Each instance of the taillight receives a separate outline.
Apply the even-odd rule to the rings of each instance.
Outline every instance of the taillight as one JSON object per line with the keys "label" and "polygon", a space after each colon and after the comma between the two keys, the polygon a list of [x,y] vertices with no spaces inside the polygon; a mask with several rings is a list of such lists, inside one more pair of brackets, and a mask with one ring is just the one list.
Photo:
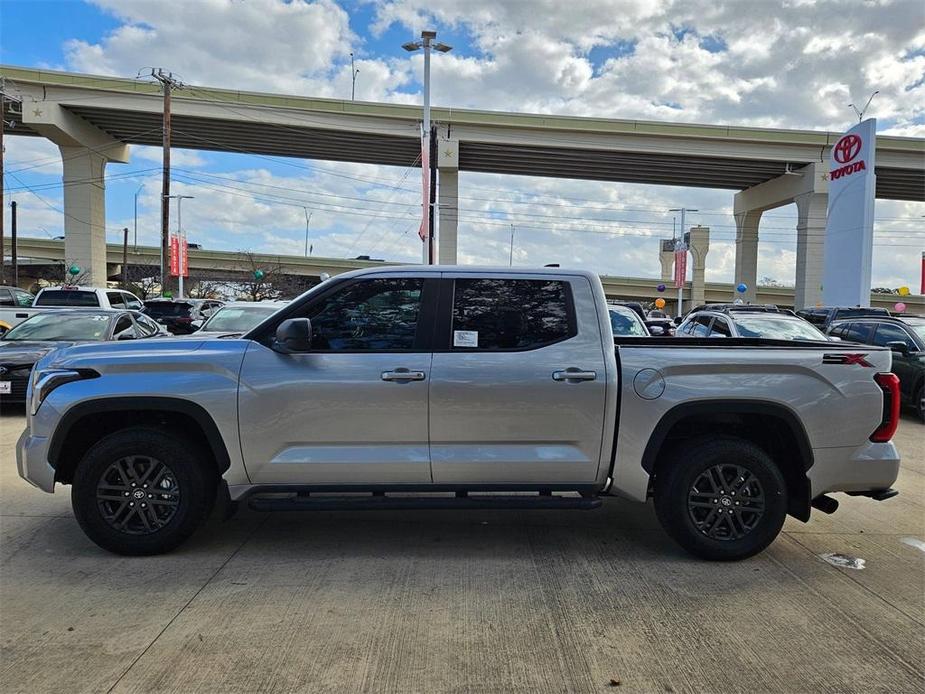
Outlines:
{"label": "taillight", "polygon": [[874,379],[883,392],[883,411],[881,423],[871,435],[870,440],[874,442],[887,442],[891,440],[898,426],[900,414],[900,381],[894,373],[878,373],[874,375]]}

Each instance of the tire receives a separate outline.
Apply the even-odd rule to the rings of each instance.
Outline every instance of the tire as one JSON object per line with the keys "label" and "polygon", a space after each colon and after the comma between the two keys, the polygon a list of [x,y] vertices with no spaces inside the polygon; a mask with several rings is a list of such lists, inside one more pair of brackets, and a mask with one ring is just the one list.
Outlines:
{"label": "tire", "polygon": [[698,439],[680,445],[662,465],[656,479],[655,508],[658,519],[665,530],[679,545],[692,554],[704,559],[726,561],[745,559],[762,551],[777,537],[785,520],[787,508],[786,483],[779,469],[764,450],[746,440],[733,437],[711,437]]}
{"label": "tire", "polygon": [[75,470],[71,497],[74,514],[85,534],[101,548],[123,555],[151,555],[169,552],[184,542],[207,518],[215,498],[215,477],[201,449],[192,442],[171,432],[150,428],[135,427],[116,432],[102,439],[87,452]]}

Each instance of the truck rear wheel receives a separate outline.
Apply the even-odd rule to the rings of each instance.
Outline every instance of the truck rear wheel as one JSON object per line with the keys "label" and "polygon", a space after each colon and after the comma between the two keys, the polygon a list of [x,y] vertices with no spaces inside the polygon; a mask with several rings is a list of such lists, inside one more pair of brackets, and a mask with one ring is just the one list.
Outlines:
{"label": "truck rear wheel", "polygon": [[779,469],[763,449],[743,439],[732,437],[710,437],[682,443],[660,467],[656,480],[655,509],[660,522],[668,534],[686,550],[699,557],[712,560],[740,560],[754,555],[765,549],[779,534],[786,516],[787,502],[786,483]]}
{"label": "truck rear wheel", "polygon": [[121,430],[102,439],[87,452],[75,470],[71,495],[74,514],[85,534],[100,547],[118,554],[133,555],[151,555],[170,551],[185,541],[206,518],[213,502],[215,485],[202,460],[201,451],[190,442],[160,430],[140,427]]}

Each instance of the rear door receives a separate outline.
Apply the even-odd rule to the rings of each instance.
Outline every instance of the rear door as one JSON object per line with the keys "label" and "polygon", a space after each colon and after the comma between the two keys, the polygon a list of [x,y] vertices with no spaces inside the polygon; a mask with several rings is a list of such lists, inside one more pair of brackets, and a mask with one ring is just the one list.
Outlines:
{"label": "rear door", "polygon": [[430,388],[430,435],[433,481],[439,484],[551,484],[590,483],[596,479],[601,452],[606,380],[601,330],[590,283],[586,278],[519,275],[477,276],[447,273],[442,284]]}
{"label": "rear door", "polygon": [[892,342],[903,342],[909,351],[905,354],[897,351],[892,352],[892,371],[900,380],[900,386],[902,394],[906,400],[913,397],[913,387],[916,383],[921,368],[916,353],[917,347],[914,341],[904,328],[893,323],[876,323],[876,328],[872,343],[876,345],[886,347]]}

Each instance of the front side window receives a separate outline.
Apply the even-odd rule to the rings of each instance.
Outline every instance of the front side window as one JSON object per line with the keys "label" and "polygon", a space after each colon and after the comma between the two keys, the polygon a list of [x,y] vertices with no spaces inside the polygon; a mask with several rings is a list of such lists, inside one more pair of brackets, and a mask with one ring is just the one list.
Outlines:
{"label": "front side window", "polygon": [[107,297],[111,307],[116,308],[124,308],[125,305],[122,293],[117,291],[112,292],[107,292]]}
{"label": "front side window", "polygon": [[712,317],[707,315],[696,316],[695,321],[692,321],[692,327],[691,334],[695,337],[706,337],[709,333],[709,327]]}
{"label": "front side window", "polygon": [[117,320],[113,329],[113,336],[116,340],[121,334],[128,334],[135,335],[133,322],[130,316],[126,315],[122,315]]}
{"label": "front side window", "polygon": [[143,303],[136,297],[132,294],[127,292],[122,292],[122,297],[126,308],[133,310],[139,310],[143,308]]}
{"label": "front side window", "polygon": [[717,317],[713,323],[710,332],[710,337],[731,337],[730,327],[725,319]]}
{"label": "front side window", "polygon": [[15,304],[20,307],[31,307],[34,299],[34,296],[30,293],[23,291],[14,289],[12,291]]}
{"label": "front side window", "polygon": [[306,314],[312,324],[312,351],[390,351],[414,349],[424,280],[419,278],[383,278],[358,281],[312,305]]}
{"label": "front side window", "polygon": [[880,346],[886,346],[891,342],[901,342],[905,343],[910,351],[914,351],[916,348],[914,342],[904,329],[897,325],[885,323],[882,323],[877,326],[873,341],[873,344]]}
{"label": "front side window", "polygon": [[569,338],[578,333],[570,306],[571,298],[566,282],[557,280],[483,279],[455,279],[455,285],[450,342],[453,350],[520,350],[533,349]]}
{"label": "front side window", "polygon": [[157,334],[159,331],[157,324],[147,317],[142,314],[135,314],[134,317],[137,329],[141,337],[148,337]]}

